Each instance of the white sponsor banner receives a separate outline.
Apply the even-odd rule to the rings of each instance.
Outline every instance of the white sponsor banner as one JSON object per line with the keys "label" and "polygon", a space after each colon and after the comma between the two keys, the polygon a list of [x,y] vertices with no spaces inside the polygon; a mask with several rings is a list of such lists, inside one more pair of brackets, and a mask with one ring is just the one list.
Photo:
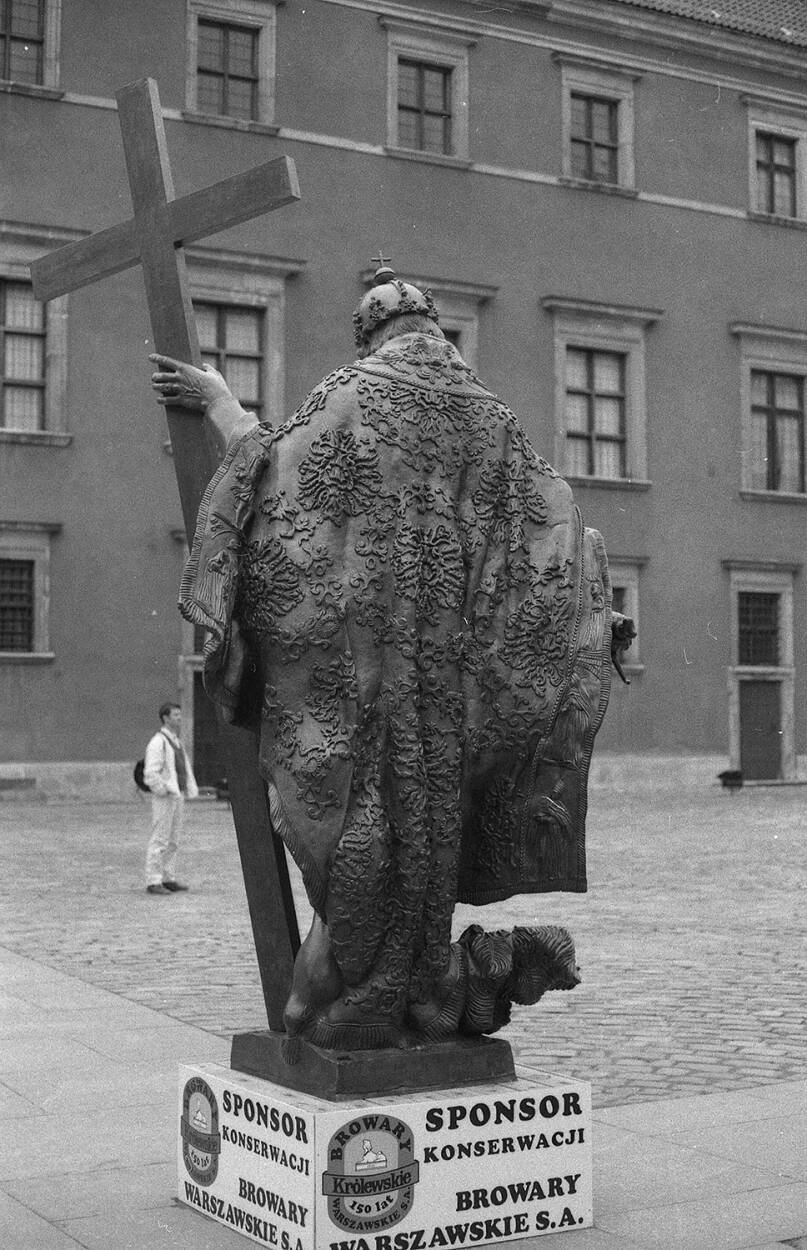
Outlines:
{"label": "white sponsor banner", "polygon": [[431,1250],[435,1247],[488,1244],[592,1225],[590,1085],[561,1077],[539,1074],[493,1085],[343,1103],[328,1102],[214,1065],[181,1068],[179,1090],[179,1200],[260,1243],[284,1250]]}

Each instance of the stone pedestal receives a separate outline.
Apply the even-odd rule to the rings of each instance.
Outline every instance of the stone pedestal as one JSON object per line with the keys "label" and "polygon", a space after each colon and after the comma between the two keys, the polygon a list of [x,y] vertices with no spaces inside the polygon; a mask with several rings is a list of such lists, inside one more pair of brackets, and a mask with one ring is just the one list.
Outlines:
{"label": "stone pedestal", "polygon": [[423,1095],[387,1095],[336,1103],[213,1064],[179,1069],[178,1197],[181,1202],[262,1244],[285,1250],[432,1250],[436,1247],[488,1244],[587,1226],[592,1224],[591,1128],[590,1085],[559,1076],[520,1069],[515,1080],[446,1089]]}
{"label": "stone pedestal", "polygon": [[345,1052],[322,1049],[300,1039],[294,1064],[287,1063],[282,1052],[287,1035],[267,1030],[234,1035],[231,1050],[231,1068],[235,1071],[262,1078],[288,1088],[318,1095],[326,1101],[404,1094],[414,1097],[423,1090],[449,1087],[456,1083],[456,1074],[461,1072],[464,1084],[495,1083],[516,1078],[511,1046],[504,1040],[490,1037],[454,1038],[444,1041],[413,1044],[407,1047]]}

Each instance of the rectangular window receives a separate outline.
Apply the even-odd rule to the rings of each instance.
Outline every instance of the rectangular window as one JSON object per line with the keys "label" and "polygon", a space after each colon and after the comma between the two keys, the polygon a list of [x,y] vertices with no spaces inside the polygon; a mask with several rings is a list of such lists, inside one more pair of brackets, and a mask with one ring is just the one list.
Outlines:
{"label": "rectangular window", "polygon": [[476,33],[462,30],[454,24],[451,29],[381,15],[378,20],[387,33],[387,145],[395,155],[441,163],[463,163],[469,161],[469,110],[470,52],[477,40]]}
{"label": "rectangular window", "polygon": [[794,218],[797,214],[797,186],[796,139],[757,131],[756,136],[756,208],[759,212]]}
{"label": "rectangular window", "polygon": [[635,188],[635,169],[634,146],[635,89],[642,76],[641,70],[624,65],[617,67],[600,57],[571,53],[553,52],[552,59],[561,70],[561,119],[562,175],[575,182],[623,188],[632,192]]}
{"label": "rectangular window", "polygon": [[614,184],[618,183],[618,101],[573,92],[571,96],[571,126],[570,135],[572,176],[586,180]]}
{"label": "rectangular window", "polygon": [[194,305],[200,348],[204,362],[212,365],[225,376],[233,393],[242,405],[261,419],[263,408],[263,309],[199,301]]}
{"label": "rectangular window", "polygon": [[401,147],[447,155],[452,154],[451,69],[424,62],[418,62],[401,58],[398,63],[398,140]]}
{"label": "rectangular window", "polygon": [[0,0],[0,53],[2,57],[0,75],[4,79],[23,83],[36,84],[44,83],[45,0]]}
{"label": "rectangular window", "polygon": [[625,354],[569,346],[566,351],[565,420],[568,453],[565,470],[572,476],[593,476],[607,478],[624,478],[626,469],[625,442],[625,414],[626,402],[625,379]]}
{"label": "rectangular window", "polygon": [[50,578],[49,573],[51,536],[58,533],[61,527],[56,523],[0,521],[0,664],[48,661],[54,658],[50,651],[49,630]]}
{"label": "rectangular window", "polygon": [[0,280],[0,334],[2,338],[2,403],[0,409],[0,428],[17,431],[35,431],[43,429],[45,410],[45,325],[43,304],[34,299],[30,285],[22,282]]}
{"label": "rectangular window", "polygon": [[0,557],[0,652],[34,652],[35,592],[35,561],[31,559],[9,559]]}
{"label": "rectangular window", "polygon": [[645,359],[647,331],[661,318],[663,310],[623,305],[609,305],[558,295],[543,296],[541,304],[554,318],[554,345],[555,421],[554,462],[567,477],[619,480],[623,489],[647,490],[647,412]]}
{"label": "rectangular window", "polygon": [[197,78],[197,107],[200,112],[251,120],[258,120],[258,31],[250,27],[200,19],[198,23]]}
{"label": "rectangular window", "polygon": [[740,665],[779,666],[779,594],[764,592],[742,592],[738,593],[738,661]]}
{"label": "rectangular window", "polygon": [[749,484],[751,489],[800,493],[805,492],[804,445],[804,380],[802,376],[763,370],[751,370],[751,459]]}
{"label": "rectangular window", "polygon": [[739,768],[749,780],[775,779],[796,780],[797,760],[794,728],[796,724],[794,646],[794,578],[801,564],[766,561],[758,567],[748,560],[723,560],[723,567],[729,570],[732,632],[728,715],[730,768]]}

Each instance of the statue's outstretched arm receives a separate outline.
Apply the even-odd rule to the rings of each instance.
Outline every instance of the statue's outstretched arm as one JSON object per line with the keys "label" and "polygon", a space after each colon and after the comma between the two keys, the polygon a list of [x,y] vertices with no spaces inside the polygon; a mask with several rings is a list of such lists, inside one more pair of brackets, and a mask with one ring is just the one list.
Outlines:
{"label": "statue's outstretched arm", "polygon": [[633,619],[617,612],[612,612],[612,629],[611,658],[614,666],[623,683],[630,684],[630,680],[626,677],[622,668],[622,660],[632,641],[636,637],[637,633]]}
{"label": "statue's outstretched arm", "polygon": [[219,459],[223,459],[231,442],[247,433],[259,423],[255,414],[245,410],[229,391],[227,395],[218,397],[210,403],[205,414],[208,436],[212,441]]}

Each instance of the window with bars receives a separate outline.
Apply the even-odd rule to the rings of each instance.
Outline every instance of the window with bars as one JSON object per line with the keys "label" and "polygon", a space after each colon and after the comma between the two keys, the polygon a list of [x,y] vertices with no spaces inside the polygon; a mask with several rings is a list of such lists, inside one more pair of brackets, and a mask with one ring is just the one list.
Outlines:
{"label": "window with bars", "polygon": [[618,180],[618,101],[571,92],[571,118],[570,139],[572,176],[589,181],[617,184]]}
{"label": "window with bars", "polygon": [[35,648],[34,636],[36,599],[35,592],[35,561],[31,559],[0,558],[0,652],[33,652]]}
{"label": "window with bars", "polygon": [[794,218],[797,214],[797,139],[756,131],[756,211]]}
{"label": "window with bars", "polygon": [[2,60],[0,75],[3,79],[30,84],[42,84],[44,79],[45,5],[45,0],[0,0],[0,53]]}
{"label": "window with bars", "polygon": [[779,647],[780,625],[779,619],[780,597],[778,593],[741,591],[738,595],[738,661],[740,665],[763,666],[779,666]]}
{"label": "window with bars", "polygon": [[45,422],[45,325],[43,304],[34,299],[31,287],[25,283],[0,279],[0,333],[2,337],[2,398],[0,414],[0,428],[17,431],[34,431],[43,429]]}
{"label": "window with bars", "polygon": [[258,67],[259,31],[251,27],[200,19],[198,25],[197,104],[199,112],[257,121],[259,104],[258,97],[259,71]]}
{"label": "window with bars", "polygon": [[751,463],[749,467],[749,487],[753,489],[798,493],[805,492],[804,423],[804,376],[764,370],[751,370]]}
{"label": "window with bars", "polygon": [[232,392],[243,406],[261,419],[264,404],[263,391],[263,341],[264,313],[262,309],[227,304],[198,301],[193,303],[201,353],[204,362],[212,365],[224,375]]}
{"label": "window with bars", "polygon": [[626,356],[622,353],[567,346],[565,385],[565,427],[567,444],[566,471],[572,476],[593,476],[607,478],[622,478],[626,476]]}
{"label": "window with bars", "polygon": [[452,118],[451,103],[452,69],[425,62],[398,58],[398,142],[401,147],[446,155],[452,155]]}

